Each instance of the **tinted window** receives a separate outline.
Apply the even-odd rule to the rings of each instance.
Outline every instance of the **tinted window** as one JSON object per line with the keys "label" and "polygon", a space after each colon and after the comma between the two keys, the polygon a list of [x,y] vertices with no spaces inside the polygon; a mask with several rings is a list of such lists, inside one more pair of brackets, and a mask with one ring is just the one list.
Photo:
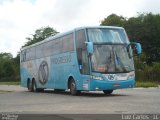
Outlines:
{"label": "tinted window", "polygon": [[21,53],[21,62],[25,62],[26,60],[26,50],[23,50]]}
{"label": "tinted window", "polygon": [[54,40],[53,45],[53,54],[56,54],[61,53],[62,49],[62,39],[61,38],[59,39]]}
{"label": "tinted window", "polygon": [[44,51],[44,56],[48,56],[52,55],[53,43],[53,41],[49,41],[49,42],[44,43],[44,49],[43,47]]}
{"label": "tinted window", "polygon": [[41,45],[36,46],[36,58],[40,58],[44,56],[43,49],[43,44],[39,44]]}
{"label": "tinted window", "polygon": [[96,42],[101,42],[116,43],[127,43],[129,42],[125,32],[124,29],[118,29],[104,28],[100,29],[102,28],[98,29],[100,28],[94,28],[86,30],[88,31],[88,35],[89,41],[95,42],[98,43]]}
{"label": "tinted window", "polygon": [[85,31],[84,30],[80,30],[76,32],[76,42],[77,56],[79,66],[81,74],[89,74],[89,69],[88,56],[85,43],[86,39],[85,35]]}
{"label": "tinted window", "polygon": [[62,39],[62,43],[63,45],[62,50],[63,48],[62,52],[64,52],[73,51],[74,49],[74,45],[73,34],[71,34],[64,36]]}
{"label": "tinted window", "polygon": [[36,46],[32,48],[27,49],[23,51],[22,52],[21,57],[22,55],[21,61],[24,61],[33,59],[37,58],[38,59],[44,57],[50,56],[54,54],[58,54],[66,52],[73,51],[74,49],[74,42],[73,33],[71,34],[69,34],[62,37],[58,38],[54,40],[49,41]]}
{"label": "tinted window", "polygon": [[25,57],[26,61],[30,60],[35,59],[35,47],[31,47],[33,48],[29,48],[25,50],[25,54],[24,52],[26,59]]}

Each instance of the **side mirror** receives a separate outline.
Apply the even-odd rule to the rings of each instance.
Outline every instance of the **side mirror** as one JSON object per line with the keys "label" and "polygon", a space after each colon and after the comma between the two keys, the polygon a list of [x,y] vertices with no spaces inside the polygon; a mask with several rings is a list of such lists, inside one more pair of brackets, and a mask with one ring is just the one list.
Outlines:
{"label": "side mirror", "polygon": [[142,52],[142,48],[140,43],[137,43],[135,44],[137,53],[139,56]]}
{"label": "side mirror", "polygon": [[93,42],[85,42],[85,43],[87,46],[87,50],[90,55],[92,55],[94,50],[93,49]]}
{"label": "side mirror", "polygon": [[142,53],[142,48],[140,43],[132,42],[129,44],[132,46],[133,52],[134,50],[136,54],[139,55]]}
{"label": "side mirror", "polygon": [[82,70],[82,65],[79,65],[79,69]]}

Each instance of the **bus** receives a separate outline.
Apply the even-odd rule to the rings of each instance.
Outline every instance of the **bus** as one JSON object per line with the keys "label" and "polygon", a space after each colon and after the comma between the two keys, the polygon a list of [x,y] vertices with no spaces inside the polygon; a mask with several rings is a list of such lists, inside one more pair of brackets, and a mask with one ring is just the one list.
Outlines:
{"label": "bus", "polygon": [[78,95],[82,91],[102,91],[106,94],[111,94],[114,90],[118,89],[129,88],[133,88],[135,84],[135,73],[133,57],[134,50],[137,55],[140,55],[142,51],[140,43],[135,43],[130,42],[125,31],[123,27],[107,26],[93,26],[89,27],[80,27],[64,33],[60,33],[54,36],[52,36],[42,41],[26,47],[21,48],[20,57],[20,66],[21,86],[28,88],[29,91],[33,92],[42,91],[45,89],[53,89],[56,91],[62,91],[69,90],[72,95]]}

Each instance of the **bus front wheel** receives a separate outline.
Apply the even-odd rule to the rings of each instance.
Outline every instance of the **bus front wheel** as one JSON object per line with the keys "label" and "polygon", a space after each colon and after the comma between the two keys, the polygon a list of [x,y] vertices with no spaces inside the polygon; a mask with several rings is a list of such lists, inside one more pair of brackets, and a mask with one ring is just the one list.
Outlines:
{"label": "bus front wheel", "polygon": [[113,90],[103,90],[104,93],[108,95],[111,94],[112,94]]}
{"label": "bus front wheel", "polygon": [[78,95],[79,93],[80,95],[80,91],[77,90],[75,81],[72,79],[71,79],[69,83],[70,91],[70,93],[74,96]]}

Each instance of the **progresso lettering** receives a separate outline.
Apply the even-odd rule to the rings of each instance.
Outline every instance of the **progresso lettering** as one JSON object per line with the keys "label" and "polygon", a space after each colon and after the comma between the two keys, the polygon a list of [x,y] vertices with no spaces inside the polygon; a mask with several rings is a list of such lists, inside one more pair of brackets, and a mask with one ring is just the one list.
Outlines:
{"label": "progresso lettering", "polygon": [[53,58],[52,60],[52,64],[57,64],[70,63],[71,61],[71,55],[67,55],[69,56],[64,56],[56,58]]}

